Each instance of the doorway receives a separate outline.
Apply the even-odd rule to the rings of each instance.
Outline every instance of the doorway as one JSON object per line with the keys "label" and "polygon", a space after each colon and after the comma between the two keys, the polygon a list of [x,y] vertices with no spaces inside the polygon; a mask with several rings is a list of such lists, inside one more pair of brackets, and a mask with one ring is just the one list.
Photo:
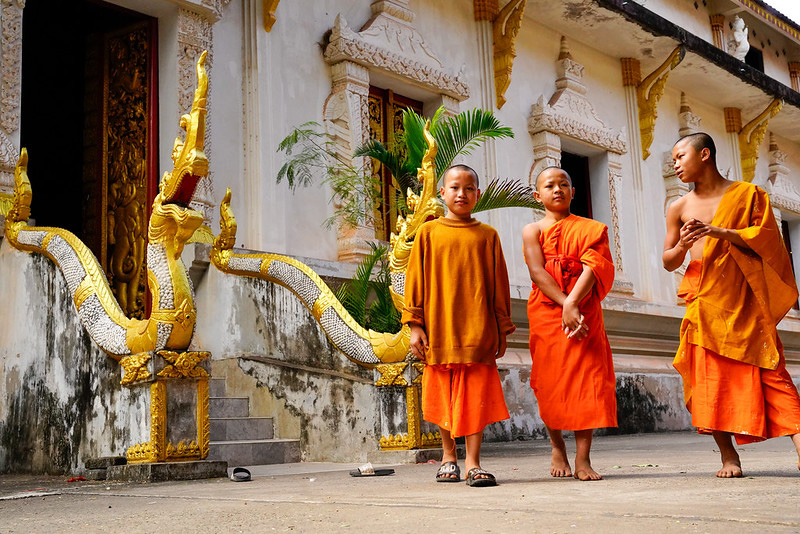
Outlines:
{"label": "doorway", "polygon": [[118,302],[129,317],[144,318],[146,297],[145,254],[149,208],[157,189],[157,29],[156,20],[145,15],[94,0],[28,0],[23,11],[23,28],[20,138],[29,155],[28,171],[33,187],[32,217],[38,226],[54,226],[70,230],[91,249],[104,269]]}

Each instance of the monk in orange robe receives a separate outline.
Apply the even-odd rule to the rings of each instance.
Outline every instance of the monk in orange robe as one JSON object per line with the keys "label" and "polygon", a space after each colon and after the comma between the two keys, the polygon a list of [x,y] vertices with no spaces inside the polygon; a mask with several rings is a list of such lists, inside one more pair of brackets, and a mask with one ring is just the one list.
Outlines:
{"label": "monk in orange robe", "polygon": [[691,259],[679,290],[687,305],[680,333],[680,345],[673,364],[683,378],[685,403],[699,432],[712,434],[719,447],[723,466],[717,473],[718,478],[742,477],[741,461],[731,438],[742,444],[780,436],[790,436],[800,457],[800,396],[786,369],[782,346],[777,331],[777,324],[797,300],[798,295],[790,259],[785,247],[767,194],[753,184],[730,181],[720,175],[716,166],[714,141],[707,134],[699,133],[681,138],[672,150],[675,172],[683,182],[694,182],[694,190],[674,202],[668,209],[663,261],[666,270],[672,271],[681,266],[688,251]]}
{"label": "monk in orange robe", "polygon": [[591,466],[590,453],[593,429],[617,426],[616,401],[616,383],[610,346],[604,329],[601,302],[610,289],[614,279],[614,267],[610,251],[606,225],[571,214],[569,205],[575,192],[569,175],[558,167],[548,167],[537,176],[535,197],[543,203],[546,214],[542,220],[527,225],[522,231],[525,257],[533,284],[527,307],[530,329],[530,348],[532,360],[531,385],[538,401],[540,415],[548,430],[552,447],[551,475],[555,477],[573,477],[567,457],[562,430],[574,431],[576,440],[575,477],[581,480],[598,480],[602,478]]}
{"label": "monk in orange robe", "polygon": [[506,266],[498,234],[494,229],[471,217],[471,213],[480,195],[477,173],[466,165],[455,165],[444,173],[440,193],[448,209],[446,216],[424,224],[415,238],[406,274],[405,303],[402,322],[411,328],[411,350],[416,357],[426,362],[422,383],[422,408],[424,419],[439,426],[443,448],[443,459],[436,476],[437,482],[458,482],[460,478],[454,437],[465,436],[466,452],[467,484],[471,486],[496,486],[495,476],[480,467],[480,453],[484,426],[509,418],[496,361],[506,350],[506,337],[516,329],[510,319],[510,291]]}

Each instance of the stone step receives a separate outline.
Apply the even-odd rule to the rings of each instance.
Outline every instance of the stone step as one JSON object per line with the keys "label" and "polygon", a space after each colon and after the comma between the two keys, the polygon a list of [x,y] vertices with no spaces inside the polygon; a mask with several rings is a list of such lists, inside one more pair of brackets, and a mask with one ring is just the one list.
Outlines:
{"label": "stone step", "polygon": [[246,440],[257,440],[270,439],[274,438],[274,428],[273,419],[269,417],[227,417],[225,418],[210,418],[210,441],[217,441]]}
{"label": "stone step", "polygon": [[221,378],[211,377],[209,381],[209,393],[210,397],[225,397],[227,393],[226,382],[226,378]]}
{"label": "stone step", "polygon": [[300,444],[298,439],[269,439],[264,440],[218,441],[210,441],[208,460],[217,460],[226,461],[229,467],[248,465],[258,465],[300,462]]}
{"label": "stone step", "polygon": [[213,418],[244,417],[249,417],[249,399],[246,397],[210,397],[209,402],[209,416]]}

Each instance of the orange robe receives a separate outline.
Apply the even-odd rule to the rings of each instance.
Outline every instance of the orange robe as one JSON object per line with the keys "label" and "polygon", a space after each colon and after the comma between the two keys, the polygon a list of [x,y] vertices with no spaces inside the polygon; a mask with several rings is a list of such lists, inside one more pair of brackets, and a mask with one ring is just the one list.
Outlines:
{"label": "orange robe", "polygon": [[532,360],[531,385],[537,399],[541,418],[549,428],[564,430],[581,430],[617,426],[616,407],[616,383],[610,346],[604,329],[601,302],[610,289],[614,279],[614,267],[610,251],[606,225],[574,215],[570,215],[540,233],[540,241],[544,255],[546,269],[567,295],[572,290],[586,265],[591,268],[596,280],[590,292],[580,304],[579,308],[590,330],[588,336],[582,340],[568,339],[561,328],[562,307],[554,303],[534,284],[528,300],[527,309],[530,327],[530,348]]}
{"label": "orange robe", "polygon": [[510,319],[510,293],[508,277],[499,237],[493,228],[476,220],[465,222],[440,218],[422,225],[415,239],[406,273],[405,306],[401,322],[419,324],[425,329],[429,344],[422,384],[422,408],[424,418],[455,436],[469,435],[481,431],[486,425],[509,417],[496,364],[500,341],[516,329]]}
{"label": "orange robe", "polygon": [[733,433],[740,444],[800,432],[800,397],[785,367],[782,345],[777,333],[777,324],[797,299],[798,294],[789,257],[781,237],[767,194],[753,184],[736,181],[724,194],[711,225],[736,230],[751,250],[741,248],[724,239],[706,238],[702,259],[690,262],[678,293],[688,304],[681,328],[681,342],[673,364],[682,376],[686,406],[692,414],[692,422],[702,433],[714,430]]}

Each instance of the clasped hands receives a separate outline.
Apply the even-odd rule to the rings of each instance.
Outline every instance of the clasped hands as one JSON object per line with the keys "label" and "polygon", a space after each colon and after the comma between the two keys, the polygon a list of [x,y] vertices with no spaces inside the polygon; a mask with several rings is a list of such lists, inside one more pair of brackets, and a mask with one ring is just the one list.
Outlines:
{"label": "clasped hands", "polygon": [[578,306],[573,300],[568,297],[563,303],[562,314],[562,328],[568,339],[572,339],[581,340],[588,336],[589,332],[589,326],[585,323],[583,314],[580,313]]}
{"label": "clasped hands", "polygon": [[714,232],[719,229],[717,228],[694,218],[692,218],[682,225],[679,236],[678,244],[682,249],[687,250],[691,249],[695,242],[707,236],[715,237]]}

